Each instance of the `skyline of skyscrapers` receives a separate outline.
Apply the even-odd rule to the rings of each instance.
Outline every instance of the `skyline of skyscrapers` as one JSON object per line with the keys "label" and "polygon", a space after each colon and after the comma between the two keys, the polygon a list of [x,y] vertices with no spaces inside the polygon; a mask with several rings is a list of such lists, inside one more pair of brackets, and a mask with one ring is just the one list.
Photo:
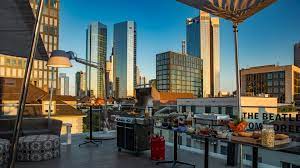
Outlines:
{"label": "skyline of skyscrapers", "polygon": [[213,96],[217,96],[220,89],[220,43],[219,22],[219,18],[215,17],[211,18],[209,14],[205,12],[201,11],[198,17],[192,18],[188,18],[186,21],[186,51],[188,55],[199,57],[203,60],[203,70],[202,79],[203,95],[204,97]]}
{"label": "skyline of skyscrapers", "polygon": [[121,98],[133,97],[135,95],[136,79],[136,54],[137,50],[136,33],[136,23],[133,21],[127,21],[114,24],[113,41],[114,65],[116,68],[116,72],[114,77],[115,85],[115,89],[116,97]]}
{"label": "skyline of skyscrapers", "polygon": [[60,91],[60,95],[70,95],[69,88],[70,87],[69,84],[69,78],[66,73],[59,73],[59,83]]}
{"label": "skyline of skyscrapers", "polygon": [[86,88],[87,90],[86,83],[86,73],[82,71],[78,71],[77,73],[76,71],[75,80],[75,96],[77,96],[82,97],[86,95]]}
{"label": "skyline of skyscrapers", "polygon": [[103,68],[103,70],[98,69],[87,66],[86,67],[87,81],[86,79],[87,84],[86,85],[88,89],[87,89],[91,96],[98,97],[104,97],[105,87],[104,88],[105,82],[105,66],[106,62],[107,46],[107,26],[99,22],[94,22],[90,24],[89,24],[87,29],[86,32],[86,60],[89,62],[93,62],[97,64]]}

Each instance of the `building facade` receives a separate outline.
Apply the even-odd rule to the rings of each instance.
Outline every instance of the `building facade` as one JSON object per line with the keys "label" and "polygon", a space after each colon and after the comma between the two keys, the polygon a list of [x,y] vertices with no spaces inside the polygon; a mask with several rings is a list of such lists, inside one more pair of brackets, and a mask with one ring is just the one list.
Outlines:
{"label": "building facade", "polygon": [[[229,115],[234,118],[238,117],[237,102],[236,97],[217,97],[215,98],[210,98],[188,99],[178,99],[177,101],[177,105],[178,111],[183,113],[186,112],[191,112],[194,114],[209,113],[220,114],[224,114]],[[277,100],[276,98],[264,97],[260,97],[242,96],[241,99],[241,104],[242,108],[241,109],[242,113],[261,113],[259,112],[277,113]]]}
{"label": "building facade", "polygon": [[202,89],[203,93],[201,94],[205,97],[212,96],[216,96],[220,90],[220,43],[219,22],[219,18],[211,18],[209,14],[200,10],[200,16],[193,18],[188,18],[186,21],[186,50],[188,55],[199,57],[203,60],[203,72],[202,76],[203,80]]}
{"label": "building facade", "polygon": [[297,42],[294,46],[294,65],[300,67],[300,41],[298,44]]}
{"label": "building facade", "polygon": [[[106,60],[107,48],[107,26],[99,22],[92,22],[88,27],[86,31],[86,59],[88,62],[92,62],[96,63],[105,69]],[[98,97],[104,97],[105,89],[104,84],[105,86],[105,70],[102,70],[90,67],[91,66],[86,66],[87,79],[87,83],[86,85],[91,96]]]}
{"label": "building facade", "polygon": [[[40,35],[42,39],[42,42],[45,48],[47,53],[50,54],[53,50],[57,50],[59,45],[59,8],[60,2],[57,0],[48,0],[50,1],[45,1],[44,10],[42,14],[42,17],[40,29]],[[24,54],[23,56],[9,55],[0,52],[0,77],[17,78],[24,78],[24,72],[26,64],[26,57]],[[51,85],[51,69],[46,66],[48,58],[37,57],[39,58],[35,58],[31,75],[31,83],[47,92],[48,92]],[[54,71],[54,81],[53,86],[55,90],[59,93],[58,75],[58,71],[56,68]],[[38,1],[34,0],[30,0],[30,6],[34,15],[36,14],[38,7]]]}
{"label": "building facade", "polygon": [[65,74],[67,73],[60,73],[59,76],[60,91],[60,95],[70,95],[69,90],[69,86],[70,88],[69,83],[69,77]]}
{"label": "building facade", "polygon": [[300,106],[300,68],[296,66],[292,65],[281,66],[273,65],[268,65],[264,66],[253,67],[241,70],[241,95],[251,95],[253,96],[263,94],[267,94],[272,97],[277,97],[279,103],[284,103],[291,104],[295,103],[296,106]]}
{"label": "building facade", "polygon": [[75,95],[81,97],[85,96],[86,94],[87,89],[86,84],[86,73],[81,71],[77,72],[76,71],[75,81],[76,79],[75,84]]}
{"label": "building facade", "polygon": [[113,66],[114,58],[113,54],[111,55],[109,60],[107,60],[106,65],[106,96],[109,97],[113,97],[114,95],[113,85],[114,81],[113,80],[114,68]]}
{"label": "building facade", "polygon": [[170,52],[161,53],[156,55],[156,71],[157,89],[161,92],[187,93],[191,93],[198,97],[202,97],[201,74],[201,70],[202,62],[201,58],[182,54],[169,51]]}
{"label": "building facade", "polygon": [[137,44],[137,40],[136,42],[137,37],[136,24],[134,21],[126,21],[120,23],[114,24],[113,46],[114,54],[114,67],[116,67],[116,72],[114,77],[116,92],[116,97],[121,98],[131,97],[135,96],[136,78],[136,62]]}

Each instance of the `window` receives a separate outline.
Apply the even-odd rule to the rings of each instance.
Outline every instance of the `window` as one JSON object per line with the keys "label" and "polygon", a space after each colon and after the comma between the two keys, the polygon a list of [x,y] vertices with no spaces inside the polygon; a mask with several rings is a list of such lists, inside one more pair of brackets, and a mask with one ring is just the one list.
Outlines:
{"label": "window", "polygon": [[222,107],[218,107],[218,113],[221,114],[222,114]]}
{"label": "window", "polygon": [[191,112],[194,113],[196,112],[196,107],[195,106],[191,106]]}
{"label": "window", "polygon": [[267,75],[267,79],[272,79],[272,73],[268,73]]}
{"label": "window", "polygon": [[221,144],[220,153],[223,155],[227,155],[227,147],[226,146],[222,146]]}
{"label": "window", "polygon": [[182,106],[182,113],[186,112],[186,106]]}
{"label": "window", "polygon": [[233,107],[226,107],[225,110],[225,114],[230,116],[231,118],[233,115]]}
{"label": "window", "polygon": [[211,107],[207,106],[205,108],[205,113],[211,113]]}
{"label": "window", "polygon": [[6,66],[7,65],[10,65],[11,61],[8,57],[5,61]]}

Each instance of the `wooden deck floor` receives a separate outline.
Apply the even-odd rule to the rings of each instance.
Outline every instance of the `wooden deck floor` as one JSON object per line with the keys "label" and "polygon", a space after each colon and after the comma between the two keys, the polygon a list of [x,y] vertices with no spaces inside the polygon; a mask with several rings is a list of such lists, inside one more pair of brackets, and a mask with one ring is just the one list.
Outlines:
{"label": "wooden deck floor", "polygon": [[[16,167],[19,168],[157,168],[167,168],[172,166],[170,164],[164,165],[155,165],[155,162],[149,159],[150,151],[143,153],[139,156],[136,156],[131,153],[125,152],[118,152],[115,140],[104,141],[103,144],[98,147],[91,145],[80,147],[77,146],[83,141],[83,135],[74,135],[72,138],[72,145],[67,147],[68,146],[61,146],[61,157],[53,160],[40,162],[18,162]],[[203,167],[203,155],[184,150],[180,150],[178,157],[179,160],[190,163],[195,164],[197,168]],[[225,164],[226,160],[211,158],[209,162],[211,168],[221,168],[226,167]],[[167,160],[172,159],[172,148],[167,146],[166,156]],[[191,166],[177,166],[179,167],[186,168]]]}

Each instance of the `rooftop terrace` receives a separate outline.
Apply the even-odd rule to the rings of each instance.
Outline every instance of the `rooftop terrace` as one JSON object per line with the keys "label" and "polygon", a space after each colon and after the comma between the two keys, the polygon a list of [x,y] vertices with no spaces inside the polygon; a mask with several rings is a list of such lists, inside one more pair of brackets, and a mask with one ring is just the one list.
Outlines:
{"label": "rooftop terrace", "polygon": [[[78,134],[72,136],[72,145],[68,146],[62,145],[61,148],[61,157],[53,160],[40,162],[17,162],[17,168],[40,168],[41,166],[44,168],[67,168],[65,167],[74,168],[85,168],[89,167],[98,168],[136,168],[140,167],[147,168],[164,168],[171,167],[171,164],[161,165],[155,165],[155,161],[150,161],[150,153],[149,151],[142,153],[138,156],[128,152],[118,152],[116,144],[116,140],[112,140],[104,141],[103,144],[98,146],[89,145],[78,147],[78,144],[82,143],[84,139],[84,134]],[[197,168],[203,167],[203,155],[201,154],[179,149],[178,154],[178,159],[190,163],[195,164]],[[226,160],[213,158],[209,159],[210,167],[226,167]],[[172,147],[167,147],[166,152],[166,159],[168,160],[172,159]],[[190,166],[183,166],[179,165],[176,167],[188,167]]]}

